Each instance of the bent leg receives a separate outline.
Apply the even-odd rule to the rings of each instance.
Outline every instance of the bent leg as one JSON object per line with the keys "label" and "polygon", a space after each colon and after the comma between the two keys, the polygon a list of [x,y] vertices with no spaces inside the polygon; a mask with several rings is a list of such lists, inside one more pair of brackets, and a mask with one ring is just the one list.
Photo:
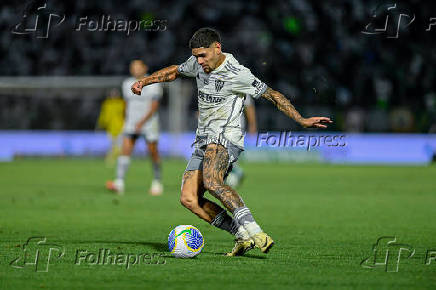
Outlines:
{"label": "bent leg", "polygon": [[246,234],[243,228],[233,219],[227,214],[226,210],[215,203],[203,197],[205,190],[202,180],[202,171],[198,170],[194,170],[192,171],[185,171],[183,178],[181,192],[181,204],[195,214],[212,225],[239,237],[248,238],[248,234]]}
{"label": "bent leg", "polygon": [[185,171],[183,176],[181,190],[181,195],[180,200],[181,204],[199,217],[209,223],[211,223],[214,217],[213,215],[213,207],[208,207],[208,211],[202,208],[201,203],[204,207],[203,196],[204,192],[204,188],[202,184],[202,178],[200,170],[193,170],[189,171]]}
{"label": "bent leg", "polygon": [[203,166],[203,179],[205,188],[215,197],[222,202],[222,203],[232,214],[238,208],[244,207],[245,205],[242,199],[233,188],[228,185],[224,184],[224,177],[229,165],[229,156],[226,148],[221,145],[215,144],[210,144],[206,147]]}
{"label": "bent leg", "polygon": [[239,225],[243,226],[248,233],[250,237],[262,232],[261,228],[255,221],[249,209],[245,205],[242,199],[234,189],[227,185],[225,185],[223,179],[229,165],[229,154],[227,150],[224,146],[217,144],[209,144],[205,151],[203,167],[203,177],[205,189],[209,191],[213,196],[220,200],[225,207],[234,214],[234,218],[238,223]]}

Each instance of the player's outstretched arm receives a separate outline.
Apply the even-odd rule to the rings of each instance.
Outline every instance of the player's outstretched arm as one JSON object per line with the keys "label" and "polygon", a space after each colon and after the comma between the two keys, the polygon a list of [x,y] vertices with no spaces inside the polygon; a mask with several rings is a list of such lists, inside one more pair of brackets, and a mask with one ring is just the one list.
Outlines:
{"label": "player's outstretched arm", "polygon": [[286,97],[281,93],[270,88],[267,88],[265,92],[261,95],[266,99],[272,102],[277,108],[283,112],[289,117],[293,119],[298,123],[305,128],[327,128],[327,124],[333,122],[327,117],[319,117],[303,118],[300,114]]}
{"label": "player's outstretched arm", "polygon": [[140,95],[143,87],[154,83],[167,82],[175,80],[178,77],[179,73],[177,69],[178,67],[177,65],[174,65],[167,67],[157,71],[150,75],[134,83],[131,88],[133,93],[136,94]]}

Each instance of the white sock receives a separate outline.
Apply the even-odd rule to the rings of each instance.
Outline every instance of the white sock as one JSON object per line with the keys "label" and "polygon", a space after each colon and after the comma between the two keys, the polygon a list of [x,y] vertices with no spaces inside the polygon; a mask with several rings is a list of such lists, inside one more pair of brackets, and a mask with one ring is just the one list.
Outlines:
{"label": "white sock", "polygon": [[247,231],[249,236],[252,237],[257,234],[261,232],[262,232],[262,230],[259,225],[255,222],[248,222],[250,223],[245,223],[244,226],[245,230]]}
{"label": "white sock", "polygon": [[128,169],[130,162],[130,156],[122,155],[118,157],[116,174],[116,178],[119,180],[124,180],[125,175]]}
{"label": "white sock", "polygon": [[255,221],[250,211],[246,206],[235,209],[235,210],[233,214],[236,221],[245,228],[249,235],[251,237],[258,233],[262,232],[261,228],[260,227]]}
{"label": "white sock", "polygon": [[247,232],[243,226],[239,226],[239,227],[235,235],[236,238],[246,240],[250,238],[250,236],[248,232]]}

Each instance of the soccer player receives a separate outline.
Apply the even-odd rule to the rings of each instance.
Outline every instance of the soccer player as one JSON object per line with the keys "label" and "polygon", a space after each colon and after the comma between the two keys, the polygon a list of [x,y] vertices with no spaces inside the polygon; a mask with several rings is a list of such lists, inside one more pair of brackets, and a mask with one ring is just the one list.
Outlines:
{"label": "soccer player", "polygon": [[[189,43],[191,50],[192,56],[181,65],[173,65],[157,71],[133,84],[132,91],[139,95],[143,88],[154,83],[172,81],[182,75],[196,79],[198,90],[198,99],[199,117],[195,143],[195,150],[188,164],[183,176],[181,190],[181,204],[199,217],[214,226],[227,231],[236,237],[236,243],[232,251],[226,255],[232,256],[241,255],[255,246],[266,254],[274,244],[272,238],[263,231],[242,199],[234,189],[224,183],[224,178],[231,164],[236,161],[244,146],[244,135],[241,126],[241,117],[245,95],[250,95],[256,98],[262,97],[270,101],[281,111],[304,127],[326,128],[332,121],[326,117],[303,118],[285,96],[269,87],[253,75],[249,69],[240,64],[231,54],[222,52],[221,39],[217,31],[210,28],[202,28],[195,32]],[[203,192],[207,191],[221,202],[225,209],[205,197]],[[233,218],[228,215],[227,211],[233,214]]]}
{"label": "soccer player", "polygon": [[158,114],[159,102],[162,96],[162,88],[160,84],[151,85],[142,90],[139,95],[132,93],[131,88],[132,84],[146,75],[148,68],[146,64],[140,60],[133,60],[130,65],[130,72],[132,76],[128,78],[123,82],[122,87],[123,96],[127,103],[126,118],[123,130],[124,134],[121,153],[117,160],[116,177],[115,181],[108,181],[105,186],[110,190],[123,195],[125,187],[124,179],[130,163],[130,157],[136,141],[138,137],[144,137],[151,157],[153,174],[154,176],[149,193],[152,195],[161,195],[163,191],[163,187],[161,181],[161,171],[160,158],[158,152],[159,126],[159,119]]}
{"label": "soccer player", "polygon": [[121,97],[119,90],[113,87],[110,91],[108,96],[101,105],[101,109],[99,117],[97,123],[96,127],[105,129],[107,133],[111,140],[111,147],[110,151],[106,154],[105,161],[108,166],[112,167],[114,163],[120,152],[120,146],[121,141],[120,134],[121,134],[124,122],[125,104],[124,100]]}

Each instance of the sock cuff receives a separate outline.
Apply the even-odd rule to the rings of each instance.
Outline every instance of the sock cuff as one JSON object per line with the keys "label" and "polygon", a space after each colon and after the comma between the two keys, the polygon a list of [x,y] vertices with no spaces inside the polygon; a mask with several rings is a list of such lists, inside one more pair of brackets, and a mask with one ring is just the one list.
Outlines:
{"label": "sock cuff", "polygon": [[235,209],[235,210],[233,214],[235,219],[238,220],[239,220],[244,216],[248,214],[251,214],[250,209],[249,211],[248,207],[242,207]]}
{"label": "sock cuff", "polygon": [[221,226],[221,225],[223,222],[225,218],[227,213],[226,214],[226,210],[223,210],[223,211],[216,215],[214,219],[212,220],[210,224],[217,227]]}

